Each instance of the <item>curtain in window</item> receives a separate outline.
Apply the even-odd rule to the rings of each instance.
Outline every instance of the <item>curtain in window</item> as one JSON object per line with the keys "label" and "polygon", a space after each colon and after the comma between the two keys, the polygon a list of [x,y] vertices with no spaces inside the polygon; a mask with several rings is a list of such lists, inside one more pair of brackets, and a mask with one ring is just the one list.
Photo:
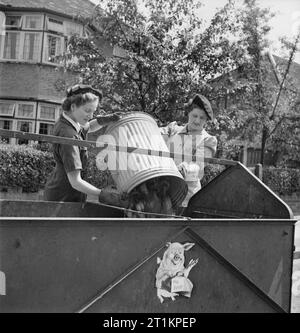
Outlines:
{"label": "curtain in window", "polygon": [[42,21],[40,16],[26,16],[26,20],[25,27],[31,29],[41,29],[42,27]]}
{"label": "curtain in window", "polygon": [[26,60],[37,61],[39,60],[40,50],[40,34],[38,33],[25,33],[24,46],[23,55],[23,59]]}
{"label": "curtain in window", "polygon": [[46,106],[42,105],[40,107],[40,118],[43,119],[48,119],[55,120],[55,107],[50,106]]}
{"label": "curtain in window", "polygon": [[14,103],[5,102],[1,102],[0,105],[0,115],[8,115],[13,116],[14,110]]}
{"label": "curtain in window", "polygon": [[20,38],[20,34],[19,33],[15,33],[7,32],[6,36],[5,37],[4,56],[5,59],[18,59],[19,49]]}

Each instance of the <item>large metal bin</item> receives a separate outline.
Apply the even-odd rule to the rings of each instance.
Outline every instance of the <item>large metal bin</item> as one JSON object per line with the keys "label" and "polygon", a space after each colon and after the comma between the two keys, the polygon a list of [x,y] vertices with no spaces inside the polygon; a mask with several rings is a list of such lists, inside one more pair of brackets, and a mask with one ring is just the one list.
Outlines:
{"label": "large metal bin", "polygon": [[[0,225],[0,269],[5,275],[5,296],[0,296],[0,312],[157,312],[186,313],[223,312],[290,312],[291,303],[291,280],[295,221],[289,207],[244,167],[239,164],[227,169],[192,198],[185,217],[156,219],[125,219],[121,210],[92,203],[84,205],[69,203],[6,201],[0,201],[1,220]],[[189,277],[194,286],[190,299],[179,295],[175,301],[165,299],[161,304],[156,294],[155,279],[158,257],[162,258],[166,242],[192,242],[196,245],[186,253],[185,263],[192,258],[199,258],[198,264],[192,269]]]}

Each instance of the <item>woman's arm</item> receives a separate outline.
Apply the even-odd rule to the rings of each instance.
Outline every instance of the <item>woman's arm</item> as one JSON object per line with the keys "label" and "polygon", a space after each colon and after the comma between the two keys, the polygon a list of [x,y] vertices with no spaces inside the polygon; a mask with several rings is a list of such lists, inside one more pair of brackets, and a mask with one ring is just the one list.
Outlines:
{"label": "woman's arm", "polygon": [[111,205],[115,205],[119,206],[126,207],[127,203],[125,200],[123,200],[118,190],[114,189],[109,186],[107,188],[99,189],[87,182],[81,178],[80,170],[76,170],[67,173],[68,179],[72,187],[76,190],[89,195],[95,196],[101,202]]}
{"label": "woman's arm", "polygon": [[113,122],[117,121],[121,118],[121,114],[119,113],[113,113],[115,114],[103,115],[99,115],[95,117],[97,118],[92,119],[89,123],[89,127],[88,131],[91,132],[97,131],[98,130],[102,127],[107,125],[111,122]]}
{"label": "woman's arm", "polygon": [[72,187],[76,190],[80,192],[84,193],[88,195],[92,195],[98,197],[100,196],[101,190],[82,179],[81,176],[80,171],[82,170],[73,170],[75,171],[68,172],[67,175],[69,181]]}

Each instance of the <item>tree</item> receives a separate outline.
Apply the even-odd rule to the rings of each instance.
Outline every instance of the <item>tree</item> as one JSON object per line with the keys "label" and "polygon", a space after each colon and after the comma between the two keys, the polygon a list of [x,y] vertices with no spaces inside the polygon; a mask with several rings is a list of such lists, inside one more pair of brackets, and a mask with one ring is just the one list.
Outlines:
{"label": "tree", "polygon": [[[147,15],[140,12],[136,1],[130,0],[108,0],[105,7],[100,4],[90,22],[98,29],[89,39],[83,39],[75,36],[70,40],[67,57],[72,58],[76,55],[77,62],[68,62],[67,68],[77,71],[82,77],[83,82],[91,84],[103,90],[105,98],[103,107],[107,109],[126,111],[138,110],[150,113],[160,119],[162,123],[173,120],[179,120],[182,115],[182,105],[192,93],[206,91],[206,80],[229,71],[241,61],[243,52],[238,43],[231,40],[229,36],[234,31],[236,24],[233,1],[229,0],[227,4],[217,12],[208,28],[204,29],[197,12],[200,5],[199,1],[189,0],[185,1],[175,0],[162,1],[158,0],[144,0],[144,5],[147,11]],[[101,49],[103,42],[119,51],[119,57],[105,57]]]}
{"label": "tree", "polygon": [[297,119],[296,108],[292,106],[298,93],[296,88],[290,90],[291,84],[290,69],[299,41],[299,36],[291,43],[286,43],[290,49],[290,55],[288,60],[282,73],[272,63],[272,56],[265,51],[269,48],[269,43],[267,37],[270,27],[269,21],[274,15],[267,9],[261,9],[257,4],[256,0],[245,0],[243,8],[240,13],[241,27],[241,35],[240,42],[247,51],[245,57],[246,61],[222,81],[227,88],[220,93],[231,101],[231,106],[226,105],[222,113],[223,116],[229,114],[232,119],[235,119],[235,125],[232,130],[231,137],[238,137],[249,141],[256,142],[260,139],[261,151],[261,156],[260,161],[263,165],[267,147],[272,148],[282,134],[282,131],[287,128],[288,121],[291,124],[292,119]]}

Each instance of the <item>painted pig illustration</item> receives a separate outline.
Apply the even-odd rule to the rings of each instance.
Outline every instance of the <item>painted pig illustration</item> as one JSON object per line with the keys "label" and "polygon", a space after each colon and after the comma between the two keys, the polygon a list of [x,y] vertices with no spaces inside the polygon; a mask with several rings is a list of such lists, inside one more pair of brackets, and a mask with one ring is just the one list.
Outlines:
{"label": "painted pig illustration", "polygon": [[187,278],[192,268],[198,263],[198,259],[191,259],[186,268],[184,265],[185,257],[184,252],[190,250],[194,245],[194,243],[187,243],[183,244],[176,242],[174,243],[167,243],[167,250],[164,252],[163,259],[158,258],[158,262],[159,266],[157,270],[156,277],[156,281],[157,295],[161,303],[163,303],[165,297],[170,298],[174,301],[176,296],[180,294],[190,298],[193,286],[192,282]]}

